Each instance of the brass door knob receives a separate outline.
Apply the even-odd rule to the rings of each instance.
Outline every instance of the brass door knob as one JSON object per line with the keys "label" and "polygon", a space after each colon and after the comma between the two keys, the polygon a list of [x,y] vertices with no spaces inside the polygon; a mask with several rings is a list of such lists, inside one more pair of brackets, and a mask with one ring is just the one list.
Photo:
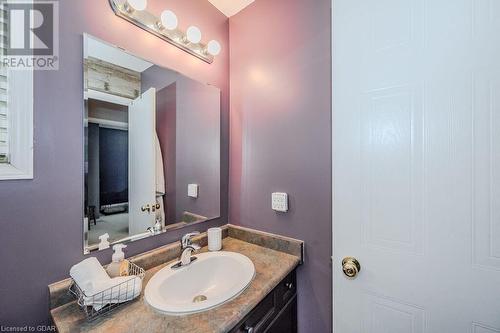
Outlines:
{"label": "brass door knob", "polygon": [[146,210],[149,214],[151,212],[151,208],[153,208],[148,204],[143,206],[142,205],[141,210],[142,212],[146,212]]}
{"label": "brass door knob", "polygon": [[160,204],[156,203],[152,204],[148,204],[141,207],[141,211],[144,212],[148,212],[150,214],[152,212],[154,213],[156,210],[160,209]]}
{"label": "brass door knob", "polygon": [[357,276],[361,269],[361,267],[357,259],[356,259],[352,257],[347,257],[342,260],[342,268],[345,275],[349,278],[353,279]]}

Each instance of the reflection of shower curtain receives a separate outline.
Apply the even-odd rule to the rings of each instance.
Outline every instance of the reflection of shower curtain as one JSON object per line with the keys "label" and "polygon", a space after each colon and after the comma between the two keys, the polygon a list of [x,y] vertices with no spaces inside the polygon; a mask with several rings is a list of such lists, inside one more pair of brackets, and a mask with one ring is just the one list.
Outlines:
{"label": "reflection of shower curtain", "polygon": [[165,211],[164,202],[163,198],[165,194],[165,183],[164,170],[163,159],[159,139],[157,134],[155,134],[156,163],[155,167],[156,171],[156,202],[160,205],[160,209],[156,210],[156,220],[160,220],[162,225],[165,226]]}

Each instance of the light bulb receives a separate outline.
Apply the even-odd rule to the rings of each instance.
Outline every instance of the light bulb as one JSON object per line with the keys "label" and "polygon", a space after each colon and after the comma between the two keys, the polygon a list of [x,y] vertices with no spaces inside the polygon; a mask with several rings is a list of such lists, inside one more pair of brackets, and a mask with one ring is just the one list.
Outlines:
{"label": "light bulb", "polygon": [[134,10],[138,11],[142,11],[146,9],[147,5],[147,0],[128,0],[127,2],[130,7]]}
{"label": "light bulb", "polygon": [[177,28],[178,22],[177,16],[173,12],[169,10],[166,10],[162,12],[161,17],[161,23],[163,27],[169,30],[173,30]]}
{"label": "light bulb", "polygon": [[208,42],[207,47],[207,52],[212,55],[215,56],[217,56],[221,51],[221,47],[220,43],[215,40],[212,40]]}
{"label": "light bulb", "polygon": [[191,26],[187,29],[186,36],[188,41],[192,43],[196,44],[200,42],[202,37],[200,29],[195,26]]}

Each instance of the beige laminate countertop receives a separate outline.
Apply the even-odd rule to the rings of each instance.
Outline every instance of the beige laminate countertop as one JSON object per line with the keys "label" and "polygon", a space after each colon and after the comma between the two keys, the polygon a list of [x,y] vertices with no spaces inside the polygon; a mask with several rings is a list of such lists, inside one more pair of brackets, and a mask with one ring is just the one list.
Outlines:
{"label": "beige laminate countertop", "polygon": [[[200,313],[190,315],[178,316],[165,315],[156,311],[144,301],[144,288],[151,277],[162,268],[171,262],[163,264],[146,271],[142,294],[138,299],[115,310],[92,322],[87,322],[84,313],[74,301],[51,310],[51,314],[59,332],[104,332],[109,333],[128,332],[167,332],[171,333],[194,332],[198,333],[227,332],[235,326],[272,290],[292,271],[296,268],[301,260],[296,256],[259,246],[227,236],[223,241],[223,250],[244,254],[254,262],[256,274],[249,287],[239,296],[231,301],[213,309]],[[207,250],[203,247],[202,252]]]}

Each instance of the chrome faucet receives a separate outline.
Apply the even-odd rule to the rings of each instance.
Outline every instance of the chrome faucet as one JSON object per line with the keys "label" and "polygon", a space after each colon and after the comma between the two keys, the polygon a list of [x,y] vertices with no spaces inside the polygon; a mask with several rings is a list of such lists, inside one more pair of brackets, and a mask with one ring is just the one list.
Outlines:
{"label": "chrome faucet", "polygon": [[197,251],[201,248],[199,245],[192,242],[192,238],[200,234],[199,232],[192,232],[194,233],[189,233],[183,236],[181,240],[181,247],[182,253],[180,258],[180,262],[171,267],[174,269],[182,267],[190,264],[198,258],[192,257],[192,253]]}

